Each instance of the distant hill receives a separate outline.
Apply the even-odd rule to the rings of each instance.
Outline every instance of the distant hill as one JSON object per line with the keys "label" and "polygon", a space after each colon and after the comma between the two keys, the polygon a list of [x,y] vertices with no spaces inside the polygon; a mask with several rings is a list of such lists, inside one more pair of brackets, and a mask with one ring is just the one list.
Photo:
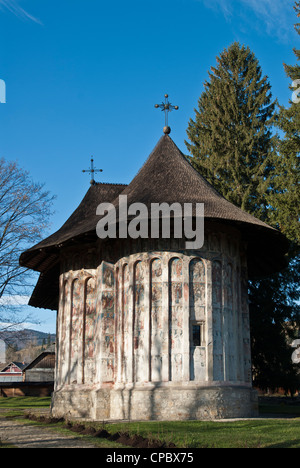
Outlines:
{"label": "distant hill", "polygon": [[29,329],[25,329],[20,331],[12,331],[8,330],[0,331],[0,339],[4,340],[8,347],[12,347],[18,350],[21,350],[25,348],[30,344],[33,344],[37,346],[41,346],[45,343],[46,347],[49,342],[51,343],[55,342],[56,338],[56,334],[50,334],[34,330]]}

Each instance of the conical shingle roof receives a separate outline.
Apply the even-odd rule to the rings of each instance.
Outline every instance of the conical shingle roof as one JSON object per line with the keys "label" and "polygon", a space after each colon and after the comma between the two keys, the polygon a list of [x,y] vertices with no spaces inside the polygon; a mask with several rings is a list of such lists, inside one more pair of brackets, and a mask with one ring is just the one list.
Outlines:
{"label": "conical shingle roof", "polygon": [[[127,195],[127,199],[128,205],[138,202],[145,204],[150,209],[152,203],[166,203],[171,204],[176,202],[182,205],[185,203],[193,203],[194,209],[196,203],[205,203],[205,218],[242,222],[263,227],[268,229],[275,230],[263,222],[237,207],[228,201],[204,178],[196,171],[183,154],[168,135],[164,135],[160,140],[155,148],[132,182],[125,188],[121,195]],[[118,204],[118,197],[114,202],[116,208]]]}
{"label": "conical shingle roof", "polygon": [[54,258],[57,257],[57,249],[62,245],[69,242],[78,237],[94,231],[99,218],[96,214],[97,207],[100,203],[111,202],[123,191],[126,185],[122,184],[97,183],[91,186],[82,201],[73,213],[59,230],[30,249],[22,253],[20,257],[20,265],[42,272],[46,271],[50,265],[54,263]]}

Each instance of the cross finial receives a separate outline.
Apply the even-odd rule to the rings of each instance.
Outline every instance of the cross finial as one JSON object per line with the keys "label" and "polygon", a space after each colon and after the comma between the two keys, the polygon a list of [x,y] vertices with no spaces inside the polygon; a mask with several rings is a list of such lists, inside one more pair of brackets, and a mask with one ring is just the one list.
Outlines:
{"label": "cross finial", "polygon": [[164,113],[165,111],[165,126],[163,130],[165,134],[170,134],[171,130],[171,129],[168,125],[168,115],[173,109],[177,110],[180,108],[177,106],[173,106],[168,100],[168,94],[165,94],[165,102],[161,104],[157,104],[156,103],[155,108],[161,108]]}
{"label": "cross finial", "polygon": [[95,172],[103,172],[103,170],[101,169],[95,169],[94,166],[94,160],[92,156],[91,159],[91,165],[90,169],[86,170],[82,170],[83,173],[87,172],[91,174],[91,179],[90,183],[91,185],[95,185],[96,181],[95,183],[94,176]]}

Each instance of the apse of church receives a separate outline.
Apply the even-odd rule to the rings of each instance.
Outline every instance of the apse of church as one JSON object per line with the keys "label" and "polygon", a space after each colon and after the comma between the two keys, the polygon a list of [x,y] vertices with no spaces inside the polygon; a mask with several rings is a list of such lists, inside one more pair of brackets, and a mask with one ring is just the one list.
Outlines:
{"label": "apse of church", "polygon": [[[238,234],[234,240],[233,231],[227,234],[207,235],[207,241],[198,255],[187,251],[182,253],[170,251],[170,242],[160,242],[162,250],[132,254],[122,258],[115,264],[103,261],[97,269],[76,269],[76,264],[85,264],[84,258],[75,257],[74,268],[66,267],[60,278],[61,294],[58,318],[58,374],[56,382],[56,392],[66,385],[81,385],[86,387],[100,385],[105,388],[124,389],[129,385],[145,389],[152,384],[165,386],[203,384],[210,382],[227,382],[233,384],[251,384],[251,366],[247,294],[242,283],[246,281],[246,264],[241,261],[243,257]],[[69,254],[66,262],[71,263]]]}

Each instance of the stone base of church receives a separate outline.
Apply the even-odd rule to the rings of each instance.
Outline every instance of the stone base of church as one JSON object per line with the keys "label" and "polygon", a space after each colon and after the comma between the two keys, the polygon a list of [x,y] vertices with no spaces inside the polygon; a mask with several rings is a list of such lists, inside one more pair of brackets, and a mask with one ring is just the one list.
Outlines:
{"label": "stone base of church", "polygon": [[223,386],[169,385],[154,384],[142,386],[127,386],[116,388],[82,388],[69,386],[61,390],[54,392],[52,400],[52,413],[53,417],[80,418],[95,420],[130,420],[134,421],[151,420],[165,421],[192,420],[205,420],[254,417],[258,416],[258,403],[257,392],[250,387],[233,385]]}

